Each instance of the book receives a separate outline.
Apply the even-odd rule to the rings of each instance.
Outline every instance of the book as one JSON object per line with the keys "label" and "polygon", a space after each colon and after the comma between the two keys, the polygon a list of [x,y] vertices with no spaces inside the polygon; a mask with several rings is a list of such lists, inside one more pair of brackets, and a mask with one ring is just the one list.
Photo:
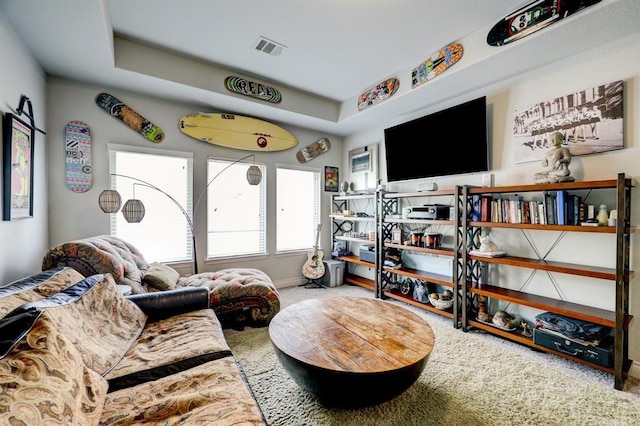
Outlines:
{"label": "book", "polygon": [[581,221],[580,212],[580,206],[582,203],[582,197],[578,195],[574,195],[572,196],[573,200],[573,223],[574,225],[578,225]]}
{"label": "book", "polygon": [[480,201],[480,221],[485,222],[489,222],[491,219],[491,203],[492,197],[487,195],[482,195]]}
{"label": "book", "polygon": [[555,225],[556,223],[555,216],[556,218],[555,197],[556,197],[554,193],[547,191],[543,191],[543,195],[545,207],[546,220],[546,224],[551,225]]}
{"label": "book", "polygon": [[472,197],[472,204],[473,208],[471,220],[474,221],[480,221],[480,216],[481,208],[480,204],[481,196],[478,194],[474,194]]}
{"label": "book", "polygon": [[566,190],[556,190],[556,225],[567,225],[567,202],[568,194]]}

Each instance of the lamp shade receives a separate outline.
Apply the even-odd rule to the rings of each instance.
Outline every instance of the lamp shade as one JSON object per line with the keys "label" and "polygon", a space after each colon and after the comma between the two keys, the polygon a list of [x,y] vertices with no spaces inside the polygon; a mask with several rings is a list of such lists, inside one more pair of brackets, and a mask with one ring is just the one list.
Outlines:
{"label": "lamp shade", "polygon": [[145,215],[145,209],[144,205],[140,200],[136,199],[128,199],[122,208],[122,213],[126,221],[130,223],[137,223],[141,222]]}
{"label": "lamp shade", "polygon": [[106,213],[116,213],[120,209],[121,203],[121,197],[119,193],[115,190],[108,189],[103,191],[100,195],[98,200],[100,208]]}
{"label": "lamp shade", "polygon": [[248,168],[246,176],[247,180],[250,185],[258,185],[261,181],[262,174],[260,168],[255,165],[253,165]]}

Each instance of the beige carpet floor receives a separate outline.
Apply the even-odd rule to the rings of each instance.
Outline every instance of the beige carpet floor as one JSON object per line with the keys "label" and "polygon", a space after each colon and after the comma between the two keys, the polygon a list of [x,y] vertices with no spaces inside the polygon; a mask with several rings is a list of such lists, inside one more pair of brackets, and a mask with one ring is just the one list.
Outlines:
{"label": "beige carpet floor", "polygon": [[[246,328],[242,331],[225,330],[225,334],[233,352],[243,369],[269,424],[273,426],[318,425],[395,425],[474,425],[640,425],[640,396],[632,393],[638,389],[636,380],[628,381],[625,391],[614,390],[612,376],[553,355],[538,352],[482,332],[465,332],[454,328],[448,318],[392,300],[424,317],[435,331],[436,343],[425,369],[416,383],[400,396],[379,405],[360,409],[337,409],[324,407],[312,396],[298,387],[278,362],[266,328]],[[371,291],[354,286],[346,285],[334,288],[309,289],[302,287],[280,289],[282,308],[308,298],[346,296],[374,297]]]}

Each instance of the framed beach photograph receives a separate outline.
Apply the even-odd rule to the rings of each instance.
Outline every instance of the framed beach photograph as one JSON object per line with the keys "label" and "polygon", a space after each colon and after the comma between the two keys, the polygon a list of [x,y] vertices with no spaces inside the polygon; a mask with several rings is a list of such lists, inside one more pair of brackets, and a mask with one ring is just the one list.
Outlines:
{"label": "framed beach photograph", "polygon": [[350,158],[350,163],[351,173],[372,172],[372,158],[371,151],[365,151],[357,154],[352,154]]}
{"label": "framed beach photograph", "polygon": [[8,221],[33,217],[33,184],[34,132],[32,127],[11,113],[6,113],[3,122],[3,220]]}
{"label": "framed beach photograph", "polygon": [[339,180],[339,168],[331,166],[325,166],[324,175],[325,173],[324,183],[325,181],[325,191],[330,192],[338,192]]}
{"label": "framed beach photograph", "polygon": [[550,135],[556,131],[563,134],[563,146],[568,147],[572,156],[578,156],[624,149],[623,130],[624,126],[623,115],[623,81],[619,80],[560,96],[516,110],[513,127],[515,163],[541,161],[551,144]]}

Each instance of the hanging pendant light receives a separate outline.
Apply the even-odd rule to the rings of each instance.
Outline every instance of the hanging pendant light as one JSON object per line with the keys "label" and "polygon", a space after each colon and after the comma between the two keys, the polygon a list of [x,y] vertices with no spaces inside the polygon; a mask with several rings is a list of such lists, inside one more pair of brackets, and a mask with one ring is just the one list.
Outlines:
{"label": "hanging pendant light", "polygon": [[261,181],[262,175],[261,171],[258,166],[254,165],[253,165],[248,168],[246,175],[247,179],[247,180],[250,185],[258,185]]}
{"label": "hanging pendant light", "polygon": [[122,213],[126,221],[130,223],[137,223],[141,222],[145,215],[145,209],[144,205],[140,200],[136,199],[128,199],[122,208]]}
{"label": "hanging pendant light", "polygon": [[115,190],[107,189],[102,192],[99,197],[99,205],[103,212],[108,213],[116,213],[120,208],[122,202],[120,194]]}

